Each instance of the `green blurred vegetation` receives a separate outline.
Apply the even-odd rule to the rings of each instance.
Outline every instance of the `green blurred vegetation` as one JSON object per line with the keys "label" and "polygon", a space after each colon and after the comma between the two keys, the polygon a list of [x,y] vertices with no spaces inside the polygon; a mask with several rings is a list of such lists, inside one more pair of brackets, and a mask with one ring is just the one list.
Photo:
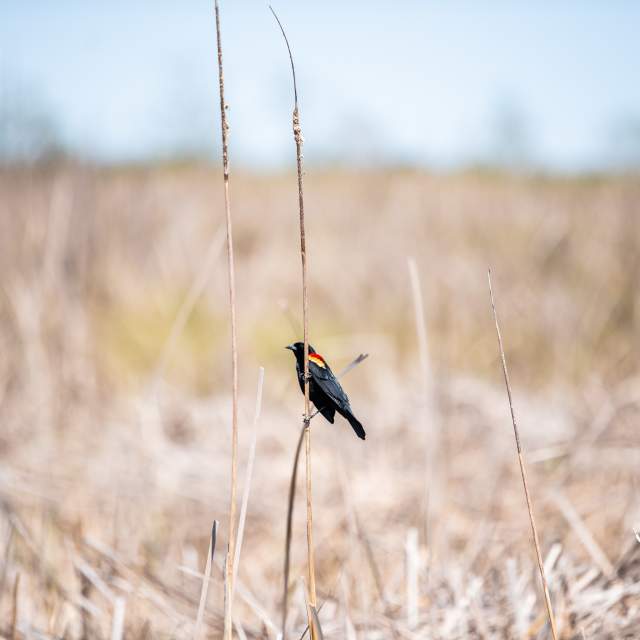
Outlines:
{"label": "green blurred vegetation", "polygon": [[[127,303],[111,304],[93,315],[99,363],[103,366],[109,379],[127,386],[139,384],[153,374],[160,365],[162,356],[167,348],[170,335],[181,305],[186,295],[186,291],[178,290],[171,292],[163,292],[161,297],[156,296]],[[172,383],[193,390],[199,394],[211,393],[214,387],[214,379],[211,375],[215,353],[227,333],[227,318],[213,311],[205,300],[195,305],[167,358],[164,377]]]}

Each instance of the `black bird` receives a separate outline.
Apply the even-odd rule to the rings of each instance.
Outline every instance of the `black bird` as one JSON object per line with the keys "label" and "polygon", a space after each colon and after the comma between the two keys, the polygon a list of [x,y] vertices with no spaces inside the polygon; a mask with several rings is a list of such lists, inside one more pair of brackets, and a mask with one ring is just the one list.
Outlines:
{"label": "black bird", "polygon": [[[363,426],[354,416],[347,396],[325,359],[309,345],[309,393],[310,399],[319,411],[330,423],[334,424],[334,416],[336,411],[348,421],[358,437],[364,440],[366,436]],[[285,347],[294,353],[296,360],[296,368],[299,385],[304,394],[304,344],[300,341]]]}

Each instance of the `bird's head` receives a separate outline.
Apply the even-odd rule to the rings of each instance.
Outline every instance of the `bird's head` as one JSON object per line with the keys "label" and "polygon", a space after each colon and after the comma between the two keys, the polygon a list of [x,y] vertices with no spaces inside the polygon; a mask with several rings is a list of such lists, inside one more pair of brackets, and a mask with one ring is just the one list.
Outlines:
{"label": "bird's head", "polygon": [[[287,349],[291,350],[294,354],[297,360],[301,362],[304,360],[304,342],[296,342],[284,347]],[[309,353],[311,354],[315,353],[314,348],[309,344]]]}

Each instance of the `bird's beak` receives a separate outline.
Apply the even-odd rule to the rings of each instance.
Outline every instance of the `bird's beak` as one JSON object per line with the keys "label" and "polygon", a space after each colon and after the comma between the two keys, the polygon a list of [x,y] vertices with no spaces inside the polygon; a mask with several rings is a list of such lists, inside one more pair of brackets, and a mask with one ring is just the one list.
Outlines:
{"label": "bird's beak", "polygon": [[293,345],[289,345],[284,348],[290,350],[294,351],[294,349]]}

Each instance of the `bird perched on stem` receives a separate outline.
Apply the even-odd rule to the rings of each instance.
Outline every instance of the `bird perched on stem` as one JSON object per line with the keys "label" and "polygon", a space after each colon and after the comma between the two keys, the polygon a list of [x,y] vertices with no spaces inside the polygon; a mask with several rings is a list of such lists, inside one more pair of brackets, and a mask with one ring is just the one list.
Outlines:
{"label": "bird perched on stem", "polygon": [[[330,423],[334,424],[334,418],[336,411],[348,421],[358,437],[364,440],[367,435],[362,425],[353,414],[348,398],[341,385],[324,358],[309,344],[309,397],[317,409]],[[296,342],[284,348],[292,351],[296,359],[296,368],[299,385],[304,394],[304,343]]]}

